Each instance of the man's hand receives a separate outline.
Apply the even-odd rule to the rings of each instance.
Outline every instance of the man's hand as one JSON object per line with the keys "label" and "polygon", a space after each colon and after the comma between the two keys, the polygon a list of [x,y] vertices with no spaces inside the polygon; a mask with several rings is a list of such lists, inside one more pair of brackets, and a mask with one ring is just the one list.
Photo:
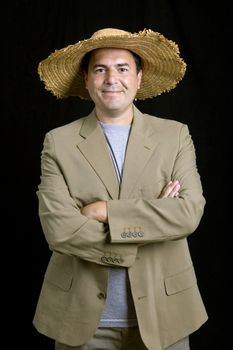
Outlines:
{"label": "man's hand", "polygon": [[179,194],[180,186],[179,181],[175,180],[176,181],[169,181],[168,183],[163,189],[160,194],[158,198],[166,198],[170,197],[173,198],[178,196]]}
{"label": "man's hand", "polygon": [[106,201],[98,201],[89,204],[81,208],[80,211],[83,215],[90,219],[96,220],[103,223],[108,223],[107,206]]}

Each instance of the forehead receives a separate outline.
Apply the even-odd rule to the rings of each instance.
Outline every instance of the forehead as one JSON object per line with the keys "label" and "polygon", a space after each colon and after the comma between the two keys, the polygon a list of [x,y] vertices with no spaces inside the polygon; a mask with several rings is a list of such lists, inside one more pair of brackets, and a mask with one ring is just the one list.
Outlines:
{"label": "forehead", "polygon": [[106,62],[114,60],[115,61],[123,61],[126,63],[130,63],[134,62],[133,54],[128,50],[127,49],[109,48],[99,48],[101,49],[96,49],[91,52],[90,60],[92,63],[101,61],[102,62],[106,61]]}

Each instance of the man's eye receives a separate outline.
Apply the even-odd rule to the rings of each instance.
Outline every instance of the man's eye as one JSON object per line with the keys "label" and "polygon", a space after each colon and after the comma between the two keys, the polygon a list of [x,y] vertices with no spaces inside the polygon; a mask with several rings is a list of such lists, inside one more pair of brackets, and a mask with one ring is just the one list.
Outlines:
{"label": "man's eye", "polygon": [[104,72],[104,68],[96,68],[95,71],[96,73],[100,73]]}
{"label": "man's eye", "polygon": [[119,68],[119,72],[125,73],[123,72],[128,72],[128,68],[126,67],[121,67]]}

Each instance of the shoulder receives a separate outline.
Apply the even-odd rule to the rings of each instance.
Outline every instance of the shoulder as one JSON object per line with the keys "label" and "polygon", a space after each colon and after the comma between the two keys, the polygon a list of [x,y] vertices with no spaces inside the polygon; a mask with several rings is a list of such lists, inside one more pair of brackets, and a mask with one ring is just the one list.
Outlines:
{"label": "shoulder", "polygon": [[79,142],[79,139],[82,140],[82,138],[80,135],[80,130],[82,127],[84,122],[88,117],[89,116],[85,116],[77,119],[71,122],[58,127],[52,129],[48,131],[45,135],[45,140],[49,140],[52,142],[57,143],[62,145],[67,144],[71,144]]}
{"label": "shoulder", "polygon": [[159,127],[162,128],[166,128],[170,127],[175,128],[181,128],[184,124],[181,122],[171,118],[165,117],[160,117],[144,113],[143,116],[144,122],[149,125],[153,127],[153,126],[157,128]]}
{"label": "shoulder", "polygon": [[76,120],[66,124],[62,126],[60,126],[50,130],[48,133],[56,137],[68,135],[72,135],[78,133],[83,123],[83,120],[86,118],[84,117],[83,117]]}
{"label": "shoulder", "polygon": [[154,132],[161,135],[169,137],[179,137],[179,135],[183,133],[188,134],[189,130],[187,125],[181,122],[171,118],[164,117],[160,117],[148,114],[143,114],[142,113],[144,126],[150,134]]}

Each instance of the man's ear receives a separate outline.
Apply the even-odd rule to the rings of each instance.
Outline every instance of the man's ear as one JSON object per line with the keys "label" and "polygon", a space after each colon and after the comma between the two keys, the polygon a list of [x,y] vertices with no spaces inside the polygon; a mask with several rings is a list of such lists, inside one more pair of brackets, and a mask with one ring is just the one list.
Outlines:
{"label": "man's ear", "polygon": [[86,71],[83,71],[83,76],[85,84],[86,84],[88,79],[88,75]]}
{"label": "man's ear", "polygon": [[138,88],[139,90],[140,86],[142,78],[142,71],[141,69],[138,73]]}

